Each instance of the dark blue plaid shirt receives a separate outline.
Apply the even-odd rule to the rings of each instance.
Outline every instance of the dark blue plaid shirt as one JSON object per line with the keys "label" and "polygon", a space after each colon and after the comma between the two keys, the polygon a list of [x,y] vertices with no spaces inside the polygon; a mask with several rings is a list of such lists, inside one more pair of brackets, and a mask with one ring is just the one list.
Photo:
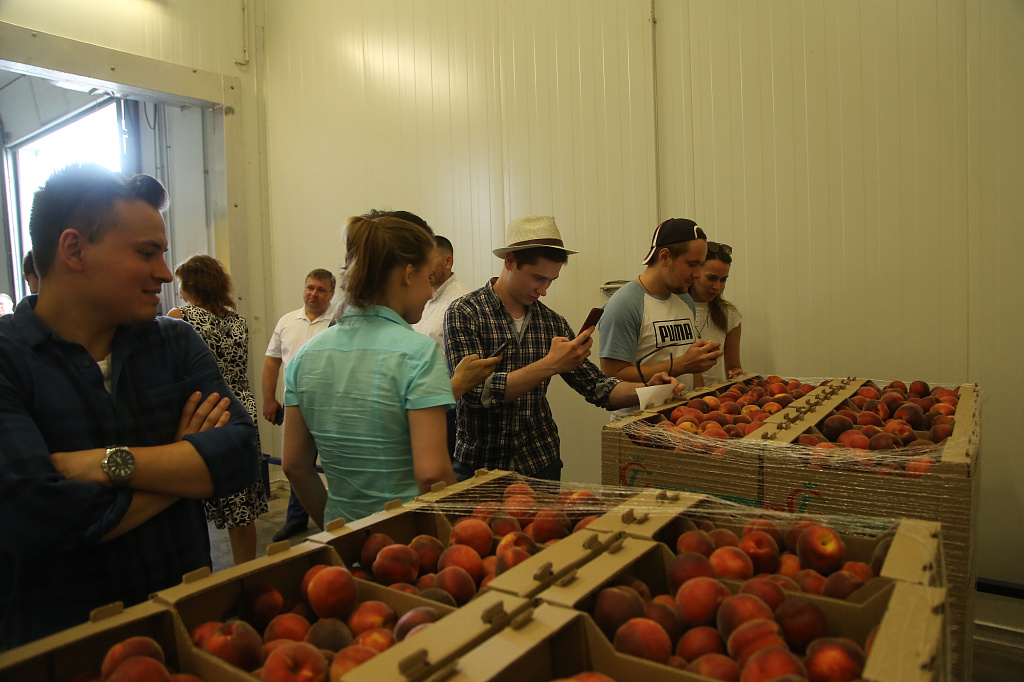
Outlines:
{"label": "dark blue plaid shirt", "polygon": [[[445,353],[450,375],[461,358],[474,353],[486,359],[503,343],[511,338],[503,358],[487,382],[468,391],[458,401],[455,459],[473,468],[503,469],[531,475],[559,460],[559,436],[546,395],[550,378],[510,403],[503,402],[508,374],[540,360],[549,353],[552,337],[576,338],[574,332],[563,317],[537,300],[528,307],[521,336],[517,337],[513,318],[493,289],[493,281],[453,302],[444,317]],[[611,391],[621,380],[607,376],[587,359],[573,371],[559,375],[574,390],[592,404],[607,408]],[[490,399],[485,401],[485,389]]]}
{"label": "dark blue plaid shirt", "polygon": [[[22,299],[14,314],[0,318],[0,519],[0,651],[88,620],[90,609],[118,600],[127,605],[145,601],[152,592],[180,583],[183,573],[212,564],[203,500],[183,499],[132,531],[104,544],[99,540],[118,525],[132,500],[132,491],[67,480],[51,464],[50,453],[122,445],[133,447],[165,445],[173,442],[185,401],[195,391],[232,396],[207,345],[186,322],[166,318],[116,331],[111,354],[111,393],[106,392],[100,367],[81,345],[61,340],[34,315],[35,296]],[[252,484],[260,470],[255,428],[245,409],[233,398],[229,425],[185,437],[203,456],[214,482],[214,499],[238,492]]]}

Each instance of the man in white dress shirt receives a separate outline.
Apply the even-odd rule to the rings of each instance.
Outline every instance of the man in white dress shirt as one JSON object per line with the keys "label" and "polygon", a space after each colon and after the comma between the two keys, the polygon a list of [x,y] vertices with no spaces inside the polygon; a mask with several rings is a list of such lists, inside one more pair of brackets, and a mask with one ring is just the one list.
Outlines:
{"label": "man in white dress shirt", "polygon": [[[425,305],[420,322],[412,325],[413,329],[434,339],[444,349],[443,323],[445,313],[450,305],[457,299],[470,292],[470,289],[460,282],[453,273],[454,252],[451,242],[441,235],[434,235],[435,247],[431,285],[434,293],[432,299]],[[448,422],[448,443],[450,456],[454,453],[456,429],[456,410],[449,410],[446,414]]]}

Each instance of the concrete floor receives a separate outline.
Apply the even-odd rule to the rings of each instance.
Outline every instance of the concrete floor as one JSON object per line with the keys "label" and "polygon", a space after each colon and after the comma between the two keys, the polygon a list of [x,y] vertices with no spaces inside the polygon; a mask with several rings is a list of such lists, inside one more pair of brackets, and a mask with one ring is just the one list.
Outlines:
{"label": "concrete floor", "polygon": [[[1024,679],[1024,647],[1018,646],[1024,637],[1021,633],[1010,633],[1008,638],[1005,631],[997,631],[979,626],[975,628],[973,675],[973,682],[1000,682]],[[287,482],[274,482],[271,486],[271,495],[268,512],[257,519],[258,556],[264,556],[274,534],[284,524],[289,493]],[[220,570],[233,565],[227,531],[218,530],[210,525],[211,548],[214,570]],[[319,530],[311,521],[307,531],[290,539],[291,544],[302,542],[308,536]],[[1008,607],[1024,609],[1024,605],[1017,600],[1009,600]]]}

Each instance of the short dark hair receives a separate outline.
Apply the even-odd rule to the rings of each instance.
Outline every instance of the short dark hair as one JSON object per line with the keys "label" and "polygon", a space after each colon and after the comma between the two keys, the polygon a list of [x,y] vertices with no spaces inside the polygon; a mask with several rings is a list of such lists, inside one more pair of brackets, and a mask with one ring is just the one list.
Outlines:
{"label": "short dark hair", "polygon": [[141,200],[158,210],[163,210],[167,204],[167,191],[156,178],[143,174],[128,177],[92,163],[75,163],[53,173],[42,188],[35,192],[29,227],[36,269],[40,276],[45,276],[53,265],[60,237],[67,229],[77,229],[91,244],[100,241],[109,227],[109,219],[113,213],[115,202]]}
{"label": "short dark hair", "polygon": [[446,237],[439,235],[435,235],[434,238],[436,248],[449,255],[454,255],[453,245]]}
{"label": "short dark hair", "polygon": [[431,236],[435,236],[433,230],[425,220],[416,214],[408,211],[400,210],[384,210],[372,209],[369,213],[363,214],[363,218],[371,220],[376,220],[380,218],[391,217],[406,221],[420,227],[428,232]]}
{"label": "short dark hair", "polygon": [[27,278],[29,275],[38,276],[35,266],[33,253],[30,249],[25,255],[22,263],[23,277]]}
{"label": "short dark hair", "polygon": [[336,290],[336,276],[330,271],[325,269],[320,268],[312,270],[307,276],[306,279],[310,279],[310,278],[323,281],[330,281],[331,291]]}
{"label": "short dark hair", "polygon": [[688,253],[689,246],[697,240],[688,240],[690,241],[677,242],[659,247],[655,251],[648,261],[645,262],[645,265],[652,265],[658,262],[660,251],[663,249],[668,249],[670,254],[670,259],[674,260]]}
{"label": "short dark hair", "polygon": [[534,265],[538,263],[541,258],[563,264],[567,263],[569,255],[565,250],[544,246],[540,246],[509,252],[515,259],[517,268],[521,269],[524,265]]}

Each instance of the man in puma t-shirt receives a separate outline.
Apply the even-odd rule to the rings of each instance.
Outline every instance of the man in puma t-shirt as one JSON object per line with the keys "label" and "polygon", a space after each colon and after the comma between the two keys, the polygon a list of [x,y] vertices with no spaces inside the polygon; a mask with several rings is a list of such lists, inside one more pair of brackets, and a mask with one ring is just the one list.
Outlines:
{"label": "man in puma t-shirt", "polygon": [[647,267],[637,278],[620,288],[603,307],[605,311],[598,324],[601,369],[607,375],[630,381],[643,381],[660,371],[675,377],[709,370],[723,354],[718,343],[700,339],[694,324],[694,304],[687,290],[699,273],[707,252],[706,234],[690,219],[672,218],[661,223],[655,231],[650,249],[643,262]]}

